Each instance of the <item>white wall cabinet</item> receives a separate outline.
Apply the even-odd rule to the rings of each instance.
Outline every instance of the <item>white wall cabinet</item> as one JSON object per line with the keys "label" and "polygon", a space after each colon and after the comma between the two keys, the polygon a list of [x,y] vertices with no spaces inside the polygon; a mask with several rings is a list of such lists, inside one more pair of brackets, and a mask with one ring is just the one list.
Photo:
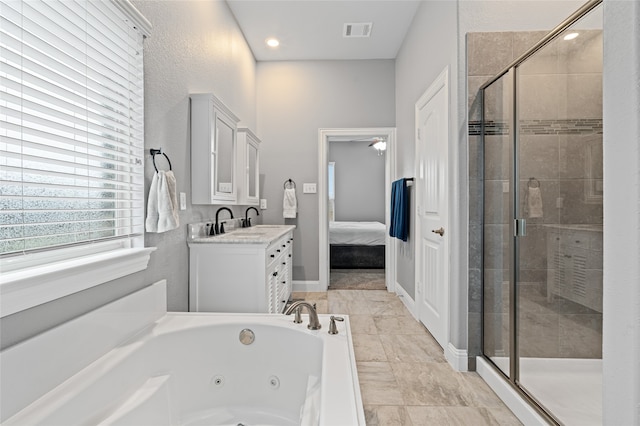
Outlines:
{"label": "white wall cabinet", "polygon": [[189,243],[190,255],[189,310],[193,312],[230,312],[281,313],[291,295],[292,285],[293,225],[286,232],[269,242],[255,243],[238,242],[216,243]]}
{"label": "white wall cabinet", "polygon": [[237,137],[238,161],[238,198],[237,203],[241,205],[259,205],[259,155],[260,139],[249,129],[245,127],[239,127]]}
{"label": "white wall cabinet", "polygon": [[239,120],[214,94],[191,94],[191,192],[193,204],[237,204],[237,124]]}

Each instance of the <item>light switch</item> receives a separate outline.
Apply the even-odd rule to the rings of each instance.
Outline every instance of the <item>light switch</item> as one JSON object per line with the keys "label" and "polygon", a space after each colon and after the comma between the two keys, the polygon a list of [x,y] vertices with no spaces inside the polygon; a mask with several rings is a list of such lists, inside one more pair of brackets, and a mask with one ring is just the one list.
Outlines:
{"label": "light switch", "polygon": [[180,192],[179,195],[180,200],[179,201],[180,206],[180,210],[186,210],[186,193],[182,192]]}
{"label": "light switch", "polygon": [[260,209],[265,210],[267,209],[267,199],[260,199]]}
{"label": "light switch", "polygon": [[303,186],[303,193],[317,193],[317,184],[315,183],[304,183]]}

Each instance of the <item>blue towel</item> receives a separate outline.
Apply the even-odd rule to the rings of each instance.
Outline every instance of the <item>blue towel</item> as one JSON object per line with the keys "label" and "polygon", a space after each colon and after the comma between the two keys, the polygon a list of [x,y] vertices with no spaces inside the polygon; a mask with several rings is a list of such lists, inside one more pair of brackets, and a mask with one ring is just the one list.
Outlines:
{"label": "blue towel", "polygon": [[390,226],[389,235],[402,240],[403,241],[407,241],[408,237],[409,223],[409,215],[408,190],[405,178],[392,182],[390,214]]}

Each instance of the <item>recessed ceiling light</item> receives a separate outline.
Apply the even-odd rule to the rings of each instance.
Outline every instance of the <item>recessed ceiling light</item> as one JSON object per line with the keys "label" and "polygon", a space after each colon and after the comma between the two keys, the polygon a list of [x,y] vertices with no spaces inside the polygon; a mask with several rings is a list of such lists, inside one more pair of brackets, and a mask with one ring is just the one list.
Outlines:
{"label": "recessed ceiling light", "polygon": [[564,36],[564,40],[571,40],[576,38],[577,36],[578,38],[579,33],[575,32],[571,33],[570,33]]}
{"label": "recessed ceiling light", "polygon": [[274,48],[279,46],[280,42],[275,38],[269,38],[266,40],[266,44],[270,47]]}

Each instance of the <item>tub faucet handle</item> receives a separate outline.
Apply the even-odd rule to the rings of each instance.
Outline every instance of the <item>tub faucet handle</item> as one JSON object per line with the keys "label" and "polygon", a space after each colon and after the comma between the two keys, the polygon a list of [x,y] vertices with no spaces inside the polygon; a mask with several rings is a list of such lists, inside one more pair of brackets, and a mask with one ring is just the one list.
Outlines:
{"label": "tub faucet handle", "polygon": [[344,318],[343,317],[339,317],[331,316],[330,318],[330,322],[329,329],[328,333],[333,335],[338,334],[337,326],[336,325],[335,321],[340,321],[340,322],[344,321]]}

